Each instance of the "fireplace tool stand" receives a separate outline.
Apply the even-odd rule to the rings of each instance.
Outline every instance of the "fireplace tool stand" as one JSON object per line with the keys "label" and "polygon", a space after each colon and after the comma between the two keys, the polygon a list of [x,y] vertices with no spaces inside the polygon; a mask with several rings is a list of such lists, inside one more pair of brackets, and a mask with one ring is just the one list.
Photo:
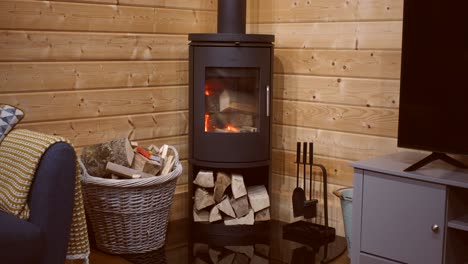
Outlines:
{"label": "fireplace tool stand", "polygon": [[[333,242],[335,239],[335,229],[328,224],[328,210],[327,187],[327,173],[326,169],[322,164],[313,164],[313,143],[309,142],[309,162],[307,162],[307,143],[304,142],[304,157],[301,163],[299,156],[296,160],[300,165],[304,166],[304,190],[306,187],[306,165],[310,166],[309,177],[309,181],[310,185],[309,190],[309,200],[305,200],[303,203],[304,208],[298,212],[294,212],[295,216],[303,215],[306,221],[299,221],[285,225],[283,228],[283,238],[309,246],[316,249]],[[313,177],[312,168],[317,167],[321,169],[322,173],[323,194],[324,212],[324,225],[311,222],[312,219],[317,217],[317,208],[318,200],[313,198]],[[300,156],[300,144],[298,141],[298,148],[297,155]],[[325,259],[326,257],[326,251],[327,247],[325,247]]]}

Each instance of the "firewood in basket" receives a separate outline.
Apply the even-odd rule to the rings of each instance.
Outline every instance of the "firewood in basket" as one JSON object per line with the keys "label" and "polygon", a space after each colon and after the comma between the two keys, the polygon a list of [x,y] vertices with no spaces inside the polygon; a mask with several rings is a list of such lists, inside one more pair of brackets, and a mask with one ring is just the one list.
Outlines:
{"label": "firewood in basket", "polygon": [[[142,175],[146,173],[129,168],[116,164],[117,163],[108,162],[106,168],[107,171],[114,174],[124,178],[131,179],[135,179],[142,178]],[[145,175],[145,177],[150,177],[153,175]]]}
{"label": "firewood in basket", "polygon": [[217,203],[221,202],[223,198],[225,190],[231,185],[231,177],[227,174],[223,172],[218,172],[214,188],[214,198]]}
{"label": "firewood in basket", "polygon": [[155,175],[159,172],[161,168],[161,164],[154,161],[148,159],[142,155],[136,152],[132,166],[132,169],[138,170],[154,176]]}
{"label": "firewood in basket", "polygon": [[106,166],[108,161],[118,164],[123,166],[130,167],[134,157],[134,153],[130,144],[129,140],[126,138],[120,138],[105,143],[88,146],[84,147],[81,155],[81,159],[87,170],[90,175],[98,177],[109,178],[111,177],[111,173],[106,170]]}
{"label": "firewood in basket", "polygon": [[255,213],[255,221],[267,221],[271,219],[270,216],[270,208],[266,208],[264,209],[259,211]]}
{"label": "firewood in basket", "polygon": [[193,216],[194,222],[208,222],[209,220],[210,213],[208,211],[204,210],[196,210],[194,207],[193,212]]}
{"label": "firewood in basket", "polygon": [[242,217],[248,214],[250,209],[247,196],[243,196],[237,199],[230,199],[231,205],[235,213],[237,218]]}
{"label": "firewood in basket", "polygon": [[239,174],[232,174],[231,185],[231,187],[233,195],[234,198],[237,199],[247,194],[246,188],[244,183],[243,176]]}
{"label": "firewood in basket", "polygon": [[213,206],[210,212],[209,219],[209,221],[210,223],[215,222],[223,219],[222,218],[222,217],[218,207],[217,206]]}
{"label": "firewood in basket", "polygon": [[136,141],[130,141],[130,144],[132,148],[135,148],[139,146],[138,142]]}
{"label": "firewood in basket", "polygon": [[229,246],[225,246],[225,248],[234,252],[243,254],[250,258],[252,258],[254,255],[254,247],[253,245],[249,245],[243,246],[238,245],[232,246],[233,245]]}
{"label": "firewood in basket", "polygon": [[153,144],[151,144],[148,148],[148,149],[153,155],[157,153],[159,153],[159,148]]}
{"label": "firewood in basket", "polygon": [[159,150],[159,153],[162,159],[165,160],[167,156],[168,149],[168,145],[164,144]]}
{"label": "firewood in basket", "polygon": [[249,212],[246,216],[239,218],[231,218],[227,216],[226,217],[224,221],[224,224],[227,225],[253,225],[254,223],[254,212],[251,208]]}
{"label": "firewood in basket", "polygon": [[225,197],[222,201],[222,202],[217,205],[220,211],[233,218],[237,217],[236,216],[234,211],[232,207],[228,197]]}
{"label": "firewood in basket", "polygon": [[247,189],[247,195],[249,199],[250,204],[254,211],[255,212],[257,212],[261,210],[270,206],[270,202],[268,193],[265,186],[263,185],[258,185],[256,186],[249,186]]}
{"label": "firewood in basket", "polygon": [[214,187],[215,185],[214,180],[214,176],[212,171],[210,171],[200,170],[197,175],[193,183],[201,187],[210,188]]}
{"label": "firewood in basket", "polygon": [[201,188],[197,188],[195,192],[195,197],[194,206],[197,210],[201,210],[205,208],[214,204],[215,204],[215,202],[212,195],[207,191]]}
{"label": "firewood in basket", "polygon": [[164,166],[162,170],[161,175],[165,175],[169,173],[171,170],[175,162],[174,157],[175,156],[170,155],[168,157],[167,155],[167,160],[164,161]]}

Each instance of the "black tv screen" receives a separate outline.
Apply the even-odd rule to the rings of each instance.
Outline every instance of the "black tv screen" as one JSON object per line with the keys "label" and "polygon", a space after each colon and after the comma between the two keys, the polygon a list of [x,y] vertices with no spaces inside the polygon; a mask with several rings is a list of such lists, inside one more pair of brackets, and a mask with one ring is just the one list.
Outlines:
{"label": "black tv screen", "polygon": [[435,152],[459,154],[468,154],[468,1],[458,0],[404,0],[402,56],[398,140],[398,147],[425,150]]}

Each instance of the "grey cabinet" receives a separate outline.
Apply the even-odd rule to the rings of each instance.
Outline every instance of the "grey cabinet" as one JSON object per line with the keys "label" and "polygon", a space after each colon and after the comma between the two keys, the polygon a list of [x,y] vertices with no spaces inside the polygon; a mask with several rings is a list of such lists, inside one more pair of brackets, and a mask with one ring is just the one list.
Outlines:
{"label": "grey cabinet", "polygon": [[462,263],[468,259],[466,251],[468,247],[468,208],[465,204],[468,196],[468,170],[457,170],[437,162],[432,165],[410,173],[402,170],[421,158],[419,153],[399,153],[370,160],[351,163],[355,170],[352,225],[352,238],[351,258],[352,264],[387,263],[433,264],[438,263]]}

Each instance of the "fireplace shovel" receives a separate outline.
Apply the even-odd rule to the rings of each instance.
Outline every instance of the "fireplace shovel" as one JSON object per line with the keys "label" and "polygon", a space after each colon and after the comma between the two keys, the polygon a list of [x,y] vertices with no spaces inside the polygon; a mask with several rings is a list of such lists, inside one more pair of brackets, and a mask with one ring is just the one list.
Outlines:
{"label": "fireplace shovel", "polygon": [[297,152],[296,159],[297,169],[296,178],[297,182],[296,187],[293,192],[292,200],[293,206],[293,213],[294,217],[304,216],[304,203],[306,199],[305,195],[305,191],[301,188],[299,186],[299,176],[300,172],[299,169],[300,165],[301,143],[297,141]]}
{"label": "fireplace shovel", "polygon": [[[309,161],[310,169],[309,174],[310,172],[309,181],[310,186],[309,189],[309,200],[304,201],[304,218],[307,219],[311,219],[316,217],[317,213],[317,207],[318,201],[317,199],[313,199],[313,173],[312,169],[313,163],[313,143],[309,141]],[[305,169],[304,171],[304,181],[306,177],[305,173]],[[304,189],[306,189],[305,186],[305,182],[304,185]],[[304,169],[306,165],[307,164],[304,164]]]}

